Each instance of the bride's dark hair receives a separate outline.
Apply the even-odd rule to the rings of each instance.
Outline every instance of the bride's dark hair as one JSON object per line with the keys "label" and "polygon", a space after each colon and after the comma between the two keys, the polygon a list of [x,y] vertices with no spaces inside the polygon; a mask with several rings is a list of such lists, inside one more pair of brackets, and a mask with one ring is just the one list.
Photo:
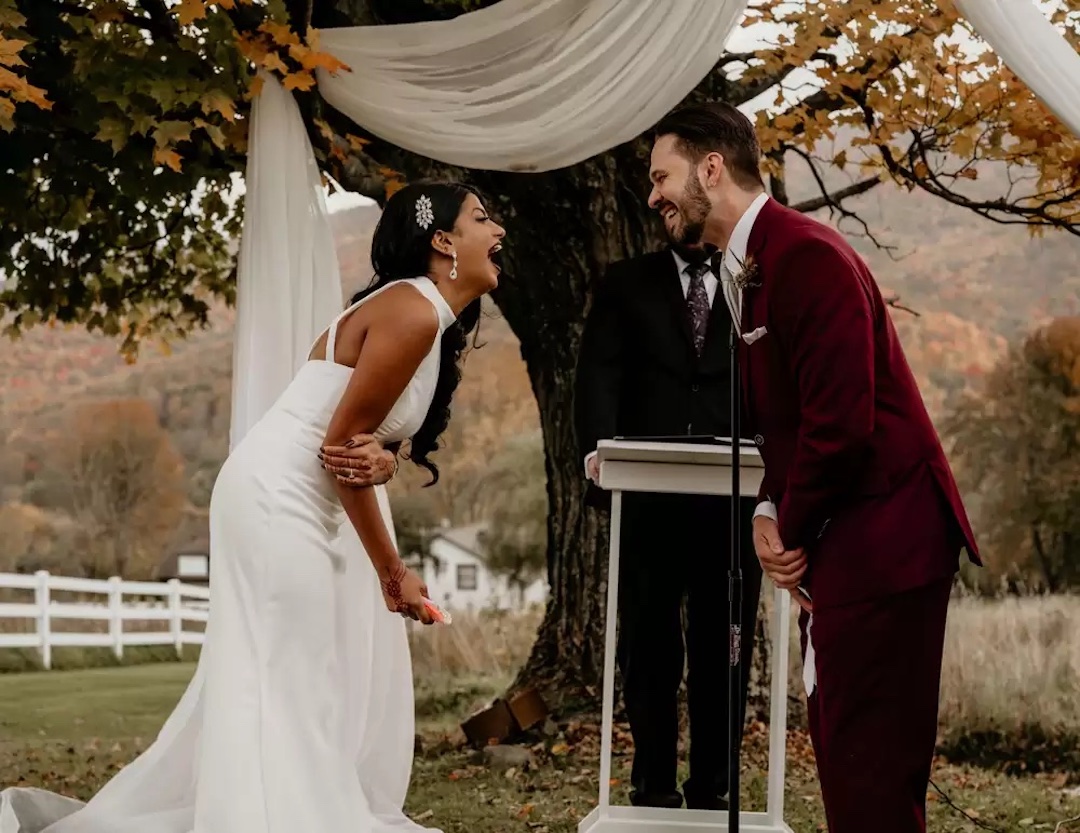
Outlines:
{"label": "bride's dark hair", "polygon": [[[454,228],[463,203],[470,194],[480,195],[468,186],[454,182],[418,182],[404,186],[387,200],[374,233],[371,249],[371,260],[375,275],[371,284],[352,297],[351,304],[391,282],[427,275],[430,265],[433,235],[438,231],[451,232]],[[409,460],[431,472],[433,480],[426,485],[434,485],[439,479],[438,468],[428,457],[439,448],[439,439],[449,422],[451,401],[461,375],[458,361],[467,344],[467,335],[478,327],[481,301],[477,299],[463,310],[454,324],[446,329],[441,338],[441,358],[439,375],[430,407],[421,426],[411,439]],[[425,228],[418,223],[418,200],[425,195],[430,202],[431,223]]]}

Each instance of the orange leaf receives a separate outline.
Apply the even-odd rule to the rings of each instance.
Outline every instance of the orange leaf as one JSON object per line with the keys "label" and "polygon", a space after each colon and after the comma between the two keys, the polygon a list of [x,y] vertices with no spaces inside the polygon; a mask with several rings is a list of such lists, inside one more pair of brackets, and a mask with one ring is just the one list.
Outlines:
{"label": "orange leaf", "polygon": [[180,174],[182,159],[180,155],[173,150],[166,148],[155,149],[153,157],[155,163],[167,166],[176,172]]}
{"label": "orange leaf", "polygon": [[261,93],[264,83],[264,78],[261,76],[256,76],[253,80],[250,86],[249,96],[253,99]]}
{"label": "orange leaf", "polygon": [[386,197],[390,197],[405,186],[405,182],[401,180],[388,180],[385,184],[384,189]]}
{"label": "orange leaf", "polygon": [[180,24],[184,26],[192,24],[196,20],[204,19],[207,13],[206,8],[202,0],[180,0],[179,4],[176,8]]}
{"label": "orange leaf", "polygon": [[343,71],[352,71],[349,66],[328,53],[319,53],[311,52],[299,59],[304,68],[308,70],[313,70],[321,68],[333,74]]}
{"label": "orange leaf", "polygon": [[346,137],[353,150],[360,152],[363,148],[371,141],[348,133]]}
{"label": "orange leaf", "polygon": [[304,72],[289,74],[285,79],[283,84],[286,90],[291,90],[299,89],[307,91],[315,86],[315,77],[306,71]]}
{"label": "orange leaf", "polygon": [[288,74],[289,70],[287,66],[276,52],[269,52],[261,61],[262,66],[272,71],[275,71],[284,76]]}
{"label": "orange leaf", "polygon": [[259,30],[265,32],[270,35],[273,40],[282,45],[300,44],[300,40],[297,34],[292,31],[287,25],[270,21],[266,21],[260,25]]}

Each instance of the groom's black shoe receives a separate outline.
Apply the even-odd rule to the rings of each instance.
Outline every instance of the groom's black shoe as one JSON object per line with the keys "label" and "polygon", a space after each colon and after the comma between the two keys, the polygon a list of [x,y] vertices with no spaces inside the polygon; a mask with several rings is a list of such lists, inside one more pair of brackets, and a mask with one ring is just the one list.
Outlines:
{"label": "groom's black shoe", "polygon": [[651,807],[670,809],[678,809],[682,807],[683,803],[682,795],[678,791],[666,792],[647,792],[636,789],[631,789],[630,798],[632,806]]}
{"label": "groom's black shoe", "polygon": [[729,807],[729,803],[726,797],[712,793],[697,793],[687,790],[686,795],[687,808],[693,810],[726,811]]}

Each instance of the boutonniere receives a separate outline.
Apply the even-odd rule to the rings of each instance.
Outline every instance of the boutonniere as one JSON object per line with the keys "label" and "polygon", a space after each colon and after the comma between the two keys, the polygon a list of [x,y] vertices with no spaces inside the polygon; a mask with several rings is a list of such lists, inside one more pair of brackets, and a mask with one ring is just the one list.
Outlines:
{"label": "boutonniere", "polygon": [[760,270],[757,262],[752,255],[748,255],[741,263],[737,258],[732,257],[735,260],[738,271],[733,273],[733,283],[741,292],[747,289],[760,286]]}

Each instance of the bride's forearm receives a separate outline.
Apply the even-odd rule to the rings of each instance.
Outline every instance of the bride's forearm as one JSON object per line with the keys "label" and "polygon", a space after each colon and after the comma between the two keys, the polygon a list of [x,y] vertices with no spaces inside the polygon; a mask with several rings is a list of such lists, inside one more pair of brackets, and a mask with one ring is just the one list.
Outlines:
{"label": "bride's forearm", "polygon": [[397,551],[383,517],[374,488],[351,488],[335,482],[335,488],[345,510],[381,580],[390,578],[395,573],[401,562]]}

